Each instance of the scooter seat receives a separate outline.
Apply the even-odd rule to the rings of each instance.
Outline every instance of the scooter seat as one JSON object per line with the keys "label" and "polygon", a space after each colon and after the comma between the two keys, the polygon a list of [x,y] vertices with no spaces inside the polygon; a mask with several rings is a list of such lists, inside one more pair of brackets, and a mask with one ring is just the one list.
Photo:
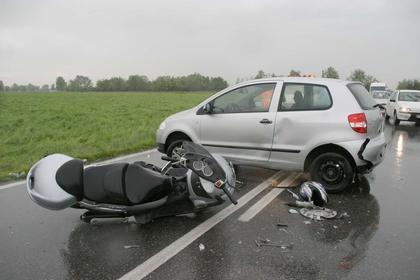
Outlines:
{"label": "scooter seat", "polygon": [[160,173],[145,167],[138,164],[130,164],[127,168],[125,175],[125,190],[126,196],[130,203],[135,204],[149,202],[157,200],[167,196],[171,189],[171,177],[160,174]]}
{"label": "scooter seat", "polygon": [[140,164],[133,164],[121,163],[87,167],[83,171],[83,161],[74,159],[67,162],[60,167],[56,174],[56,180],[60,187],[68,193],[73,195],[79,200],[86,199],[101,203],[128,205],[138,204],[155,201],[167,196],[171,189],[172,178]]}

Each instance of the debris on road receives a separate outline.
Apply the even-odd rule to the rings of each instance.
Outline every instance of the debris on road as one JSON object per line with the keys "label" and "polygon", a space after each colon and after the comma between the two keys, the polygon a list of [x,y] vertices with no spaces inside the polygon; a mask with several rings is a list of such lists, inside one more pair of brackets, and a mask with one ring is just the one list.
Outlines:
{"label": "debris on road", "polygon": [[201,251],[205,250],[205,245],[201,243],[199,245],[199,250]]}
{"label": "debris on road", "polygon": [[257,239],[259,240],[255,240],[255,244],[259,247],[267,246],[274,247],[278,247],[284,250],[289,250],[293,248],[293,243],[287,244],[285,244],[280,241],[272,241],[268,239]]}
{"label": "debris on road", "polygon": [[304,208],[300,209],[300,213],[301,215],[311,219],[314,220],[320,221],[324,219],[329,219],[334,218],[337,214],[337,212],[333,210],[327,208],[323,208],[317,207],[312,209]]}
{"label": "debris on road", "polygon": [[309,208],[315,207],[314,206],[314,204],[312,202],[302,201],[297,200],[294,202],[289,202],[285,204],[291,207]]}
{"label": "debris on road", "polygon": [[138,248],[142,247],[139,245],[124,245],[124,249]]}
{"label": "debris on road", "polygon": [[276,226],[279,227],[288,227],[288,225],[286,224],[281,223],[277,223]]}
{"label": "debris on road", "polygon": [[342,213],[336,217],[337,219],[348,218],[351,216],[346,212],[344,212]]}
{"label": "debris on road", "polygon": [[298,211],[292,208],[287,211],[292,214],[297,214],[298,212]]}
{"label": "debris on road", "polygon": [[302,222],[305,224],[306,225],[311,224],[311,221],[306,220]]}

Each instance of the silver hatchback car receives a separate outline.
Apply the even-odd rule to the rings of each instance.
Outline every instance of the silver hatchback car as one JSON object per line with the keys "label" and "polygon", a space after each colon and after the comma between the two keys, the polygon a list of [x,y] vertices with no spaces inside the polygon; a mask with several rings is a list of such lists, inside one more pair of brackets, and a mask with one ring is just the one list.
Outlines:
{"label": "silver hatchback car", "polygon": [[353,182],[356,174],[370,171],[373,167],[382,162],[385,152],[386,143],[383,131],[384,117],[373,99],[361,83],[332,79],[298,78],[283,78],[261,79],[241,83],[225,89],[215,94],[191,109],[174,114],[161,123],[156,135],[159,151],[170,156],[179,153],[183,141],[191,141],[203,145],[212,152],[221,154],[236,164],[241,164],[288,170],[309,171],[313,180],[323,183],[329,192],[340,192]]}

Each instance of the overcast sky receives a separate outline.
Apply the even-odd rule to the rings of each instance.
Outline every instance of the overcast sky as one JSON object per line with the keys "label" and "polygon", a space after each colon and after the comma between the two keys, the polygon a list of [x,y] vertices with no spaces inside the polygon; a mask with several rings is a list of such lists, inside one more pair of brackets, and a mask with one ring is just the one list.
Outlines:
{"label": "overcast sky", "polygon": [[304,73],[314,73],[320,77],[321,70],[331,65],[339,71],[340,77],[345,78],[357,67],[394,87],[402,78],[420,78],[420,0],[399,0],[315,1],[311,0],[271,1],[194,1],[74,0],[68,1],[46,0],[0,0],[0,79],[7,85],[14,83],[52,84],[60,74],[67,80],[78,74],[86,75],[94,80],[116,76],[127,78],[129,74],[143,74],[153,79],[160,75],[184,75],[196,72],[211,76],[222,76],[232,84],[239,77],[252,77],[261,69],[269,73],[286,74],[293,68]]}

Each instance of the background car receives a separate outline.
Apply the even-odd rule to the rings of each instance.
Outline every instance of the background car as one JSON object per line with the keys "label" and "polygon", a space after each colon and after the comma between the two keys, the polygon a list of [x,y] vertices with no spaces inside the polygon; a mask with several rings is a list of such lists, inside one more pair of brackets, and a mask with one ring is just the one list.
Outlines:
{"label": "background car", "polygon": [[393,93],[387,103],[386,108],[386,112],[387,118],[391,118],[393,125],[399,125],[401,121],[408,121],[415,122],[417,126],[420,125],[420,91],[416,90],[398,90]]}
{"label": "background car", "polygon": [[363,172],[371,169],[383,160],[385,141],[383,130],[383,120],[374,100],[361,83],[331,79],[293,78],[292,77],[255,80],[238,84],[217,93],[193,108],[168,117],[160,126],[156,133],[158,150],[169,155],[176,155],[177,151],[182,150],[182,142],[186,140],[202,144],[213,152],[221,154],[235,163],[289,170],[306,170],[310,172],[312,179],[323,183],[329,192],[340,192],[354,180],[356,172]]}
{"label": "background car", "polygon": [[372,91],[372,96],[377,104],[387,104],[390,97],[392,93],[391,91],[374,91],[373,93]]}

